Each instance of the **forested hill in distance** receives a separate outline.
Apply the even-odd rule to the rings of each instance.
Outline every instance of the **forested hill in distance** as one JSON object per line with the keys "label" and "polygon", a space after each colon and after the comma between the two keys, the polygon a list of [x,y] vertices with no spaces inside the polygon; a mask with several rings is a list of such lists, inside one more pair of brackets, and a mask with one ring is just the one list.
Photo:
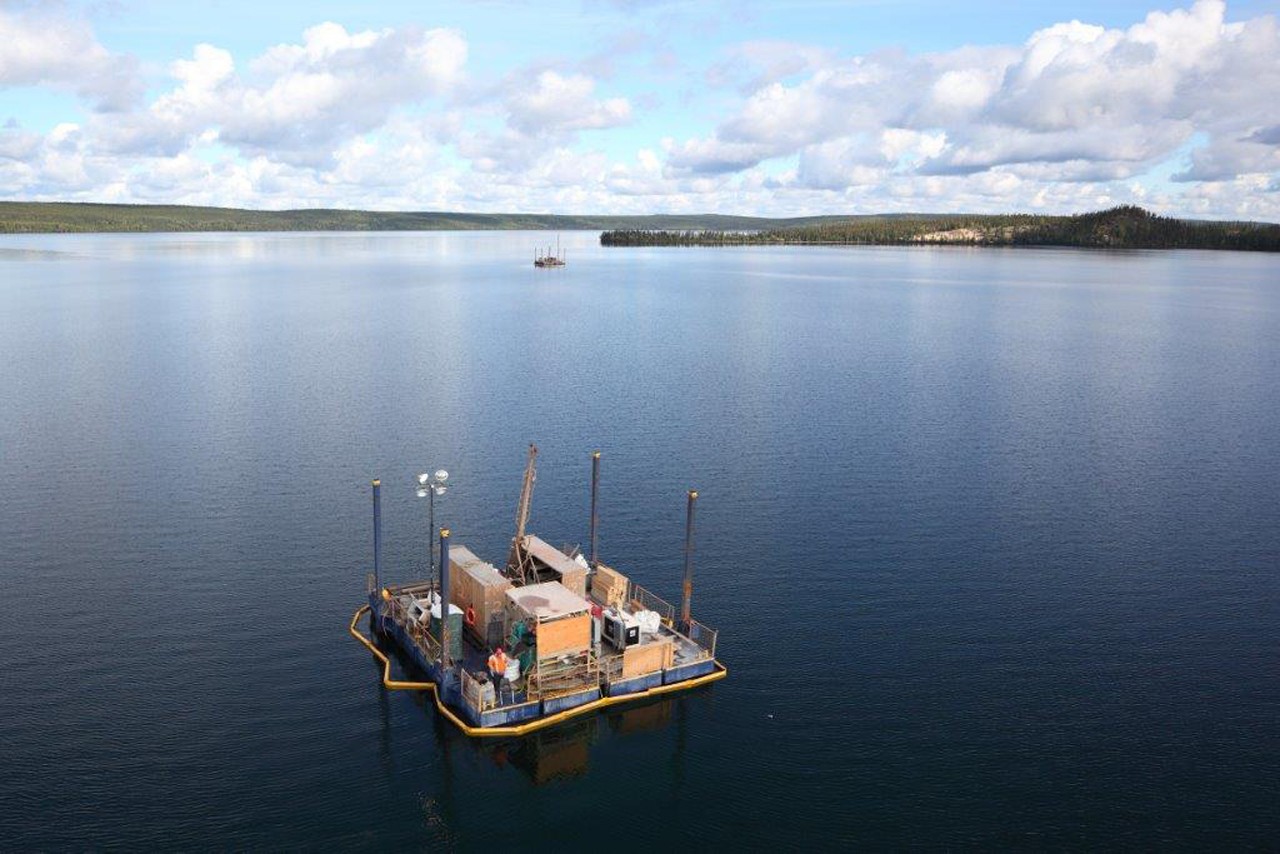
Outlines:
{"label": "forested hill in distance", "polygon": [[757,230],[616,230],[603,232],[599,241],[606,246],[839,245],[917,245],[1044,246],[1149,249],[1202,249],[1280,251],[1280,224],[1186,220],[1159,216],[1135,206],[1122,206],[1103,211],[1070,216],[1050,216],[1023,214],[997,215],[915,215],[870,216]]}
{"label": "forested hill in distance", "polygon": [[489,213],[485,214],[438,212],[385,212],[331,209],[315,209],[274,211],[190,206],[72,203],[0,202],[0,233],[107,232],[383,231],[468,230],[592,230],[615,229],[677,230],[765,230],[847,220],[842,216],[777,219],[741,216],[709,215],[591,216]]}
{"label": "forested hill in distance", "polygon": [[1280,224],[1186,220],[1161,217],[1131,205],[1077,216],[932,214],[838,215],[783,219],[711,214],[628,216],[390,212],[326,209],[274,211],[187,206],[66,203],[0,202],[0,233],[109,232],[426,231],[431,230],[602,230],[601,243],[606,246],[707,246],[769,244],[924,244],[1077,246],[1107,248],[1184,248],[1280,251]]}

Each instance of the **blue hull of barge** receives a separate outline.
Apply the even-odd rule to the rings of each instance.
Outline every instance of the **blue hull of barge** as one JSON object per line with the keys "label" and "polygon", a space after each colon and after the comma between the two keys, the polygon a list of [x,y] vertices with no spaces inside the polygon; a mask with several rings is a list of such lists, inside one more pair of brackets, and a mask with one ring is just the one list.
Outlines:
{"label": "blue hull of barge", "polygon": [[705,659],[691,664],[670,668],[663,671],[663,685],[669,685],[709,674],[717,668],[714,659]]}
{"label": "blue hull of barge", "polygon": [[651,673],[622,680],[616,680],[608,684],[607,689],[608,696],[614,697],[641,692],[659,686],[663,684],[663,671],[659,670]]}
{"label": "blue hull of barge", "polygon": [[477,713],[468,706],[466,709],[467,717],[475,726],[486,727],[510,726],[526,722],[542,716],[542,704],[539,700],[506,706]]}
{"label": "blue hull of barge", "polygon": [[370,611],[382,631],[393,639],[402,652],[436,685],[442,702],[472,726],[483,727],[495,727],[516,725],[544,716],[543,703],[538,701],[515,704],[479,712],[463,700],[459,680],[453,676],[442,689],[441,668],[437,662],[429,661],[423,651],[408,635],[404,628],[393,620],[381,618],[380,601],[376,595],[370,595]]}
{"label": "blue hull of barge", "polygon": [[544,714],[548,715],[574,708],[599,699],[602,694],[597,686],[586,690],[543,700],[543,708]]}

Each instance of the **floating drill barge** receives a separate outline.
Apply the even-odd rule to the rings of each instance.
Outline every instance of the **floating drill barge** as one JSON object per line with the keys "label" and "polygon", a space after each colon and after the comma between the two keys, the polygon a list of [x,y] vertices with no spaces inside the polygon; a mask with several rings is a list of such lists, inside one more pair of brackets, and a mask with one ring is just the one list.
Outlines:
{"label": "floating drill barge", "polygon": [[546,254],[540,255],[538,253],[541,249],[535,250],[534,259],[533,263],[535,267],[541,268],[562,267],[566,265],[564,254],[560,249],[559,242],[558,236],[554,255],[548,246]]}
{"label": "floating drill barge", "polygon": [[[537,448],[531,444],[518,508],[515,537],[502,571],[451,540],[447,527],[439,530],[440,577],[407,584],[382,584],[380,482],[373,481],[374,573],[367,578],[368,603],[357,610],[349,629],[384,665],[383,683],[390,689],[431,690],[439,712],[471,736],[517,736],[599,708],[695,687],[724,677],[728,672],[715,657],[717,632],[693,619],[690,613],[694,510],[698,493],[689,491],[682,605],[679,616],[672,605],[596,559],[596,515],[600,454],[593,453],[589,558],[575,549],[558,549],[526,531],[535,475]],[[390,658],[358,628],[366,612],[375,638],[390,639],[426,677],[425,681],[392,680]],[[492,653],[501,646],[509,657],[501,679],[494,679]]]}

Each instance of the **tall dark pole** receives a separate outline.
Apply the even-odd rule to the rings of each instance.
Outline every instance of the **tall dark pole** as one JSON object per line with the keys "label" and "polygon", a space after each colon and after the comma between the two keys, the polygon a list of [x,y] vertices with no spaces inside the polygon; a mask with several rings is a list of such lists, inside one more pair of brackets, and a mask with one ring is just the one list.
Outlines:
{"label": "tall dark pole", "polygon": [[429,576],[434,584],[436,580],[435,571],[435,551],[434,534],[435,530],[434,521],[434,499],[435,491],[434,486],[428,486],[429,516]]}
{"label": "tall dark pole", "polygon": [[597,527],[598,523],[597,506],[600,459],[600,451],[595,451],[592,456],[591,502],[590,509],[590,533],[589,537],[590,555],[590,566],[593,573],[597,566]]}
{"label": "tall dark pole", "polygon": [[373,508],[374,562],[374,572],[375,592],[380,591],[381,587],[380,582],[381,531],[380,490],[380,480],[375,478],[372,482]]}
{"label": "tall dark pole", "polygon": [[[441,663],[442,669],[447,667],[449,662],[448,645],[449,588],[448,579],[449,573],[442,571],[440,588],[441,598],[440,606],[441,614],[440,621]],[[448,528],[441,528],[439,534],[441,561],[442,567],[447,565],[449,552],[449,542],[450,532]]]}
{"label": "tall dark pole", "polygon": [[688,490],[688,501],[685,550],[685,562],[682,595],[681,620],[681,630],[687,634],[690,628],[691,620],[692,572],[692,565],[694,545],[694,526],[695,506],[698,495],[697,490]]}

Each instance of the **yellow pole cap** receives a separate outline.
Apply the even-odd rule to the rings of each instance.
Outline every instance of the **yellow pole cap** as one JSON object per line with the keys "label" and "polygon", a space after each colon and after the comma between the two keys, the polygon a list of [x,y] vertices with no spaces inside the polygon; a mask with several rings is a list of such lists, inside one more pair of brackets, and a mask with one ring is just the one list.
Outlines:
{"label": "yellow pole cap", "polygon": [[440,528],[440,536],[446,538],[450,536],[450,528]]}
{"label": "yellow pole cap", "polygon": [[597,450],[592,453],[593,458],[598,459],[600,458],[601,454],[601,452]]}
{"label": "yellow pole cap", "polygon": [[696,500],[698,497],[698,491],[690,489],[688,493],[690,498]]}
{"label": "yellow pole cap", "polygon": [[375,479],[371,482],[373,486],[380,486],[380,479]]}
{"label": "yellow pole cap", "polygon": [[381,591],[381,596],[384,601],[389,601],[391,597],[388,589],[384,588]]}

